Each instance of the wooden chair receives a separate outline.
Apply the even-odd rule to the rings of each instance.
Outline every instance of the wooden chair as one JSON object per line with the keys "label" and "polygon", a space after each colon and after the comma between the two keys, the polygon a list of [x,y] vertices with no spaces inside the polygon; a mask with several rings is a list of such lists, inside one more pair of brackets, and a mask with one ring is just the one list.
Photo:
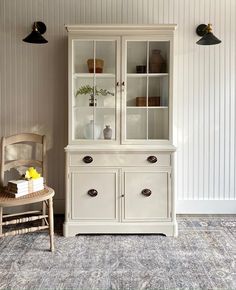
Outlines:
{"label": "wooden chair", "polygon": [[[54,252],[54,229],[53,206],[53,202],[54,190],[46,186],[45,186],[44,190],[36,192],[17,198],[11,196],[4,191],[4,180],[5,172],[13,168],[24,166],[31,167],[29,166],[41,167],[42,171],[42,176],[46,177],[46,166],[45,162],[46,150],[45,136],[29,133],[23,133],[25,134],[20,134],[2,138],[1,147],[1,158],[0,181],[2,187],[0,191],[0,237],[3,237],[11,235],[23,234],[45,229],[49,229],[50,239],[50,250]],[[6,160],[6,148],[10,145],[20,143],[24,143],[27,142],[31,142],[28,144],[36,146],[41,143],[42,149],[42,160]],[[42,201],[42,211],[30,211],[13,214],[9,214],[3,215],[3,208],[37,203]],[[38,226],[30,227],[3,233],[3,226],[35,221],[37,220],[42,220],[42,224]],[[8,220],[15,217],[18,217],[12,220]],[[46,213],[48,208],[48,214]]]}

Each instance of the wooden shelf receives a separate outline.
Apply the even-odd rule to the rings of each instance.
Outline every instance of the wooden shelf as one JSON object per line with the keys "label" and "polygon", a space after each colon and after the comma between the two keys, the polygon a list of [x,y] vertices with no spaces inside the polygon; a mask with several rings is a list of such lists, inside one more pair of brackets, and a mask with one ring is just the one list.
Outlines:
{"label": "wooden shelf", "polygon": [[127,77],[136,77],[134,78],[139,77],[148,77],[146,76],[151,77],[165,77],[169,75],[168,73],[129,73],[128,72]]}
{"label": "wooden shelf", "polygon": [[96,107],[90,106],[73,106],[74,109],[94,109],[92,108],[99,109],[109,109],[112,110],[110,109],[114,110],[117,108],[113,107],[108,107],[94,106]]}
{"label": "wooden shelf", "polygon": [[75,78],[93,78],[95,76],[97,78],[115,78],[116,76],[115,74],[105,73],[95,73],[97,74],[89,73],[74,73],[73,76]]}
{"label": "wooden shelf", "polygon": [[157,109],[168,109],[168,106],[147,106],[149,107],[145,106],[127,106],[127,109],[148,109],[146,108],[150,109],[148,108]]}

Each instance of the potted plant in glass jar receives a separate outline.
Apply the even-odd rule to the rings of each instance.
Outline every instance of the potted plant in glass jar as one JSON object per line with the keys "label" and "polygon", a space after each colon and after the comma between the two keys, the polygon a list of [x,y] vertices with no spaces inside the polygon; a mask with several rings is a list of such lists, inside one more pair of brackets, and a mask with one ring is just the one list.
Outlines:
{"label": "potted plant in glass jar", "polygon": [[81,86],[76,92],[75,96],[77,97],[79,95],[85,95],[89,94],[90,96],[89,102],[89,106],[97,106],[97,98],[96,100],[95,96],[107,96],[109,95],[114,96],[114,93],[111,92],[106,89],[99,89],[95,86],[85,85],[83,86]]}

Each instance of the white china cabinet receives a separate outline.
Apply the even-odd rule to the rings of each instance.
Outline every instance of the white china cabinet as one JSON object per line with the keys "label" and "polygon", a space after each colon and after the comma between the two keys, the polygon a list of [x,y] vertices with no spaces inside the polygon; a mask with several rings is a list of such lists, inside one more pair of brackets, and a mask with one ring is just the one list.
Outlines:
{"label": "white china cabinet", "polygon": [[175,209],[175,197],[173,188],[173,156],[175,149],[172,142],[173,86],[174,32],[177,25],[150,25],[146,26],[116,25],[98,25],[94,26],[72,25],[66,27],[68,32],[69,74],[69,145],[65,148],[66,154],[66,211],[64,227],[64,236],[70,236],[86,233],[161,233],[172,236],[177,235],[177,227]]}

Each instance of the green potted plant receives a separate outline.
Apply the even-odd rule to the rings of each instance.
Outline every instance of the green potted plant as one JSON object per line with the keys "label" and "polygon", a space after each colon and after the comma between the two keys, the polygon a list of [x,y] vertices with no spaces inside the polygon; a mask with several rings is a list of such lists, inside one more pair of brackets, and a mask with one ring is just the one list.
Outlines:
{"label": "green potted plant", "polygon": [[89,106],[97,106],[97,99],[96,101],[95,96],[107,96],[109,95],[114,96],[114,93],[111,92],[105,89],[98,89],[95,85],[95,87],[88,85],[83,85],[85,86],[81,86],[76,92],[75,96],[77,97],[79,95],[85,95],[89,94],[90,96],[89,102]]}

